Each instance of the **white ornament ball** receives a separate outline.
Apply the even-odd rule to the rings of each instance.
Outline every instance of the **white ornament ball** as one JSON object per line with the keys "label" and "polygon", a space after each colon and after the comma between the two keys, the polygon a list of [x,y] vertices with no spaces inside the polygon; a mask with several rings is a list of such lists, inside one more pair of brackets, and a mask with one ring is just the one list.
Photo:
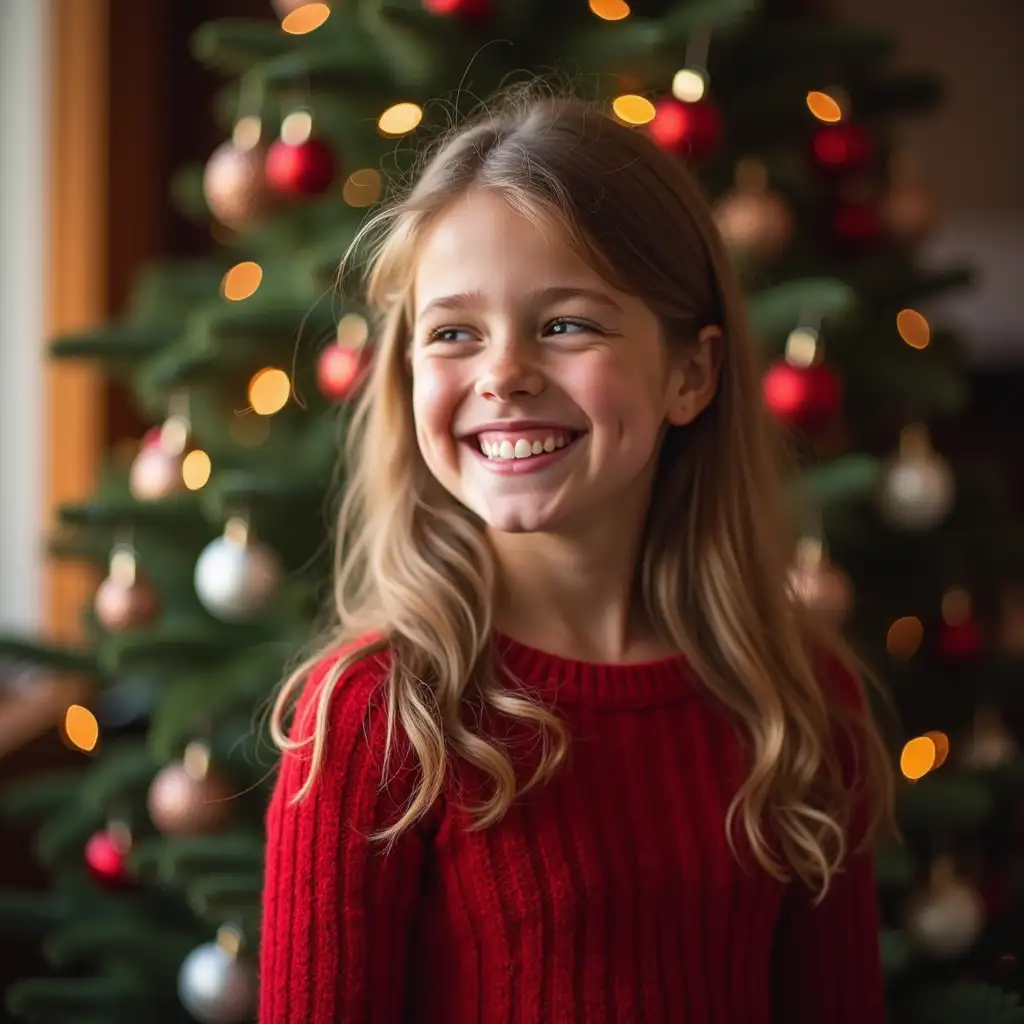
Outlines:
{"label": "white ornament ball", "polygon": [[235,621],[247,618],[263,609],[272,599],[280,584],[282,569],[278,558],[271,549],[260,543],[243,543],[221,536],[209,543],[200,555],[195,568],[194,579],[195,590],[205,608],[212,614],[225,621]]}
{"label": "white ornament ball", "polygon": [[949,959],[959,956],[970,948],[982,930],[984,923],[984,905],[981,897],[975,888],[954,877],[928,890],[911,905],[907,920],[907,930],[916,945],[924,952],[937,959]]}
{"label": "white ornament ball", "polygon": [[178,984],[179,999],[190,1015],[204,1024],[241,1024],[252,1020],[255,1014],[257,997],[257,978],[254,966],[248,961],[233,954],[212,941],[199,946],[186,957],[179,971]]}
{"label": "white ornament ball", "polygon": [[184,489],[182,470],[182,457],[168,453],[160,444],[149,444],[142,448],[132,463],[129,478],[129,484],[132,495],[139,501],[159,501]]}
{"label": "white ornament ball", "polygon": [[912,531],[923,531],[933,528],[943,521],[952,508],[955,491],[953,472],[948,462],[934,451],[921,454],[900,455],[891,463],[884,476],[881,498],[883,516],[895,527]]}
{"label": "white ornament ball", "polygon": [[982,708],[976,713],[973,731],[964,746],[962,757],[962,763],[969,768],[986,770],[998,768],[1016,759],[1018,752],[1017,745],[1013,737],[1004,724],[998,712],[990,708]]}

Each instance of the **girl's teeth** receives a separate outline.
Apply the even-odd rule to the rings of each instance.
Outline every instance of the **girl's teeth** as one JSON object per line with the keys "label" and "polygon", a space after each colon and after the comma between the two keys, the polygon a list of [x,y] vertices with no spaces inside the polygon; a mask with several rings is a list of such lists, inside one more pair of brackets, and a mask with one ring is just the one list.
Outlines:
{"label": "girl's teeth", "polygon": [[568,443],[566,438],[562,436],[550,436],[543,441],[538,440],[531,442],[525,439],[518,439],[514,443],[508,439],[500,442],[481,442],[481,451],[490,458],[511,459],[519,459],[550,452],[564,447]]}

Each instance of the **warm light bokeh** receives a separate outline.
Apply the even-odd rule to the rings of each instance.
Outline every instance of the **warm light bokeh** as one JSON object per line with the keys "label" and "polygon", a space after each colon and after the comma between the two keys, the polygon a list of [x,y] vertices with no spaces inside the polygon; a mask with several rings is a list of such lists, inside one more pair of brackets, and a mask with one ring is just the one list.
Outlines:
{"label": "warm light bokeh", "polygon": [[319,2],[309,2],[289,13],[282,21],[281,26],[282,30],[289,34],[296,35],[308,34],[321,26],[328,18],[331,12],[327,3]]}
{"label": "warm light bokeh", "polygon": [[920,736],[910,740],[904,745],[900,760],[900,768],[905,777],[913,781],[921,778],[936,766],[937,756],[936,744],[930,736]]}
{"label": "warm light bokeh", "polygon": [[919,350],[927,347],[930,342],[930,327],[925,317],[915,310],[907,308],[900,311],[897,315],[896,320],[898,332],[903,341],[911,347]]}
{"label": "warm light bokeh", "polygon": [[80,705],[74,704],[68,707],[66,711],[63,726],[64,736],[69,744],[84,752],[92,752],[96,747],[99,736],[99,726],[95,715],[88,709]]}
{"label": "warm light bokeh", "polygon": [[631,12],[630,5],[622,0],[589,0],[589,6],[591,11],[600,18],[609,21],[617,21],[628,17]]}
{"label": "warm light bokeh", "polygon": [[633,125],[641,125],[646,124],[653,120],[656,114],[656,110],[653,103],[646,98],[635,94],[623,94],[613,99],[612,108],[616,116],[623,122]]}
{"label": "warm light bokeh", "polygon": [[916,616],[905,616],[894,621],[888,631],[886,639],[886,650],[891,656],[904,660],[908,659],[917,653],[923,641],[924,631],[922,623]]}
{"label": "warm light bokeh", "polygon": [[378,123],[378,130],[386,136],[397,137],[408,133],[414,130],[422,120],[423,112],[420,106],[411,102],[400,102],[386,109],[380,116]]}
{"label": "warm light bokeh", "polygon": [[251,261],[245,261],[234,266],[226,273],[222,281],[221,290],[224,297],[229,300],[236,301],[244,300],[256,292],[262,282],[263,272],[259,264]]}
{"label": "warm light bokeh", "polygon": [[288,403],[291,391],[291,383],[287,374],[282,370],[275,368],[265,368],[254,375],[250,382],[248,391],[250,404],[254,412],[262,416],[274,415]]}
{"label": "warm light bokeh", "polygon": [[692,68],[683,68],[676,72],[673,78],[671,90],[674,97],[681,102],[697,102],[703,99],[707,85],[705,77],[700,71]]}
{"label": "warm light bokeh", "polygon": [[842,110],[838,101],[827,93],[819,91],[812,91],[807,94],[806,101],[808,108],[814,117],[823,122],[832,123],[839,122],[842,118]]}
{"label": "warm light bokeh", "polygon": [[383,189],[383,181],[380,172],[373,168],[362,168],[351,173],[343,184],[342,195],[346,203],[355,208],[361,208],[369,206],[376,202],[380,197]]}
{"label": "warm light bokeh", "polygon": [[212,471],[212,465],[209,455],[204,451],[197,449],[189,453],[184,459],[182,465],[182,475],[185,486],[190,490],[199,490],[208,482]]}

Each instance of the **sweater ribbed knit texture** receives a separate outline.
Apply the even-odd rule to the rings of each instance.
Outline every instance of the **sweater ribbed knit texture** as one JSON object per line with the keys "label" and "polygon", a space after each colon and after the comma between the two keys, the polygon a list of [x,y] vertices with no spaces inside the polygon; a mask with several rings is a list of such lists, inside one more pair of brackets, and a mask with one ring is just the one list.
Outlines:
{"label": "sweater ribbed knit texture", "polygon": [[[309,799],[293,807],[289,801],[309,771],[306,753],[285,755],[269,809],[261,962],[260,1024],[836,1024],[875,1024],[884,1020],[873,865],[868,855],[854,856],[817,908],[801,884],[774,881],[748,854],[735,857],[725,839],[725,813],[745,770],[738,730],[680,658],[633,665],[601,665],[565,660],[501,638],[503,663],[526,687],[543,695],[570,725],[570,759],[551,782],[520,797],[501,822],[483,831],[467,831],[469,817],[458,801],[483,791],[466,767],[455,766],[445,799],[387,853],[367,836],[394,821],[409,795],[413,772],[400,769],[380,786],[386,721],[380,698],[387,665],[383,655],[366,658],[347,672],[332,698],[326,761]],[[298,724],[330,664],[328,658],[307,681],[295,719]],[[856,691],[843,679],[835,684],[844,699]]]}

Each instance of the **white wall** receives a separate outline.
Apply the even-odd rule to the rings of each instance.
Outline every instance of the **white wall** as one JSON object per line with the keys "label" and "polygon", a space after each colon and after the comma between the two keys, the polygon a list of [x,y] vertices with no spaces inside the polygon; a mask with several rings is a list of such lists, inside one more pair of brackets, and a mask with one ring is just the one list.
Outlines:
{"label": "white wall", "polygon": [[1024,5],[1018,0],[977,0],[943,3],[932,0],[834,0],[836,7],[851,20],[891,31],[898,39],[897,67],[932,72],[943,81],[946,93],[944,106],[926,117],[907,121],[902,132],[941,196],[945,212],[942,223],[924,253],[929,262],[942,265],[963,262],[974,265],[979,279],[973,288],[930,308],[962,329],[975,363],[1024,365],[1024,134],[1020,112],[1024,106],[1024,65],[1019,48],[1024,37]]}
{"label": "white wall", "polygon": [[48,184],[46,179],[49,114],[47,93],[49,0],[0,0],[0,630],[38,628],[43,616],[42,517],[44,479],[42,359],[45,345],[46,203]]}

